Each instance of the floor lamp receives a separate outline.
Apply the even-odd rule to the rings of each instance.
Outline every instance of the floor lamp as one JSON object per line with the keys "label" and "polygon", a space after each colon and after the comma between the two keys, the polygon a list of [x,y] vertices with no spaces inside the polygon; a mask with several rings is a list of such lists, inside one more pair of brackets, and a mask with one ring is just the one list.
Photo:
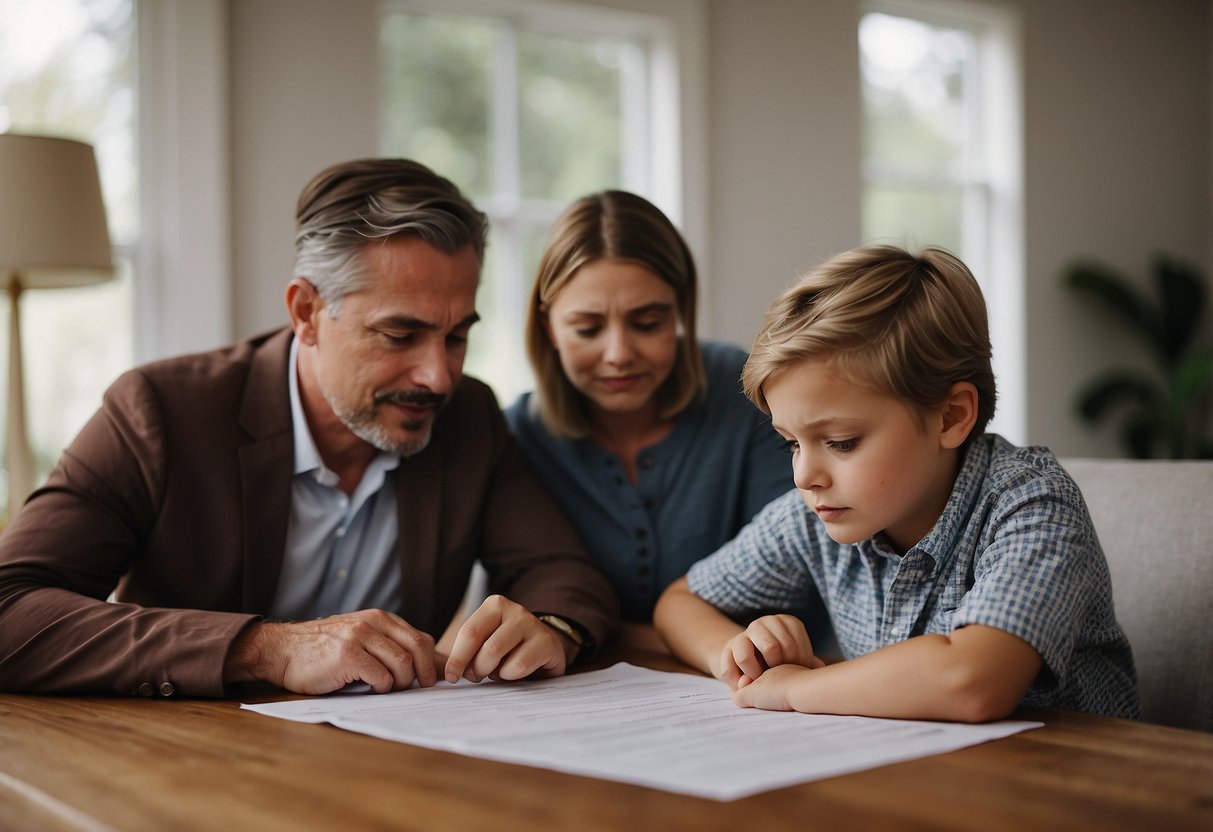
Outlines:
{"label": "floor lamp", "polygon": [[8,514],[10,523],[35,485],[35,467],[26,431],[24,384],[20,328],[20,297],[24,290],[83,286],[107,281],[113,277],[112,257],[95,156],[91,145],[71,140],[43,136],[0,134],[0,280],[7,292],[10,304],[9,351],[6,434],[8,494]]}

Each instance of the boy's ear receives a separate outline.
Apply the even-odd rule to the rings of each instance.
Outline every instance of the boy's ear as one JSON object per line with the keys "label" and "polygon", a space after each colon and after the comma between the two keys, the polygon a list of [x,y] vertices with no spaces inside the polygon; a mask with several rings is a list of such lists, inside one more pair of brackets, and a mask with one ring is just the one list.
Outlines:
{"label": "boy's ear", "polygon": [[958,382],[953,385],[943,406],[940,441],[942,447],[952,449],[960,447],[969,436],[977,420],[979,395],[975,385],[970,382]]}
{"label": "boy's ear", "polygon": [[307,279],[295,278],[288,285],[285,298],[287,308],[296,337],[303,345],[314,346],[317,339],[317,319],[325,304],[316,289]]}

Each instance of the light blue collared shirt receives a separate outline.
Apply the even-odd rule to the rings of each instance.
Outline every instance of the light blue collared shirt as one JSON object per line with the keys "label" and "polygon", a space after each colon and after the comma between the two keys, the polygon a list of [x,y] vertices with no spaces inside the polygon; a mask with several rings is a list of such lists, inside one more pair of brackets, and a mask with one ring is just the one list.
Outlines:
{"label": "light blue collared shirt", "polygon": [[351,497],[338,488],[338,475],[324,465],[317,449],[300,402],[298,383],[298,343],[292,342],[288,364],[288,383],[294,435],[294,474],[292,482],[291,507],[283,564],[269,618],[290,620],[311,619],[373,607],[398,612],[402,607],[401,574],[397,550],[398,528],[394,479],[387,474],[401,464],[399,453],[382,452],[373,458]]}

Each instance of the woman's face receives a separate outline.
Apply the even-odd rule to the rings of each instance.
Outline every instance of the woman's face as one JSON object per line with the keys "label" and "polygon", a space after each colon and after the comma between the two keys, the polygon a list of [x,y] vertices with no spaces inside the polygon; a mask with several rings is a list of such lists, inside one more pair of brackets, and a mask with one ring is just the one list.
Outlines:
{"label": "woman's face", "polygon": [[589,399],[593,415],[638,415],[654,409],[653,396],[672,372],[677,352],[678,309],[674,288],[646,267],[630,261],[602,259],[583,266],[560,291],[546,310],[545,326],[565,374],[574,387]]}

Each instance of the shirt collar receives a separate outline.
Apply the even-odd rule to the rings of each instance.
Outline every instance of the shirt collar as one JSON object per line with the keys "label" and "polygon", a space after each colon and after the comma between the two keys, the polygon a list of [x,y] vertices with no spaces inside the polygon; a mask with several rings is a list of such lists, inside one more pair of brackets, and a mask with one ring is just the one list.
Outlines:
{"label": "shirt collar", "polygon": [[976,504],[981,496],[981,487],[989,466],[991,454],[989,442],[983,436],[974,438],[966,449],[963,463],[943,512],[931,530],[917,548],[929,553],[938,561],[945,560],[956,548],[967,526]]}
{"label": "shirt collar", "polygon": [[313,439],[301,403],[298,379],[298,339],[293,337],[290,348],[288,362],[288,376],[289,394],[294,440],[294,466],[293,473],[296,475],[324,467]]}

